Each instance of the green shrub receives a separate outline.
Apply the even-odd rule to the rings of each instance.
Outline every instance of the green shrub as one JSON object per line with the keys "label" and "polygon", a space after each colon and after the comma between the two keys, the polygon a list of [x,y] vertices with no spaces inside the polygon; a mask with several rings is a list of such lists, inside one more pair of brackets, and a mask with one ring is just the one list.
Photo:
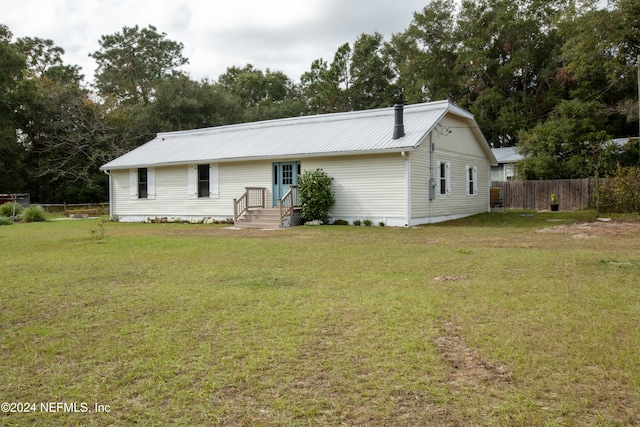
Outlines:
{"label": "green shrub", "polygon": [[362,223],[360,219],[357,219],[353,221],[353,225],[356,226],[361,226]]}
{"label": "green shrub", "polygon": [[349,222],[345,220],[341,219],[338,219],[333,222],[333,225],[349,225]]}
{"label": "green shrub", "polygon": [[363,221],[363,225],[366,226],[372,226],[373,224],[372,220],[368,219],[364,219]]}
{"label": "green shrub", "polygon": [[[13,212],[14,206],[13,202],[6,202],[0,206],[0,216],[2,216],[11,218],[13,216]],[[18,203],[16,203],[15,208],[15,216],[19,216],[23,210],[23,206]]]}
{"label": "green shrub", "polygon": [[628,213],[640,213],[640,168],[636,167],[629,167],[625,168],[619,167],[615,176],[599,187],[599,200],[600,208],[613,212]]}
{"label": "green shrub", "polygon": [[38,205],[33,205],[23,210],[21,217],[24,222],[33,222],[46,221],[46,215],[42,207]]}
{"label": "green shrub", "polygon": [[326,223],[329,216],[329,209],[335,202],[335,197],[330,187],[333,179],[322,169],[315,169],[306,171],[298,177],[298,193],[301,205],[301,214],[303,222],[314,221],[318,220]]}
{"label": "green shrub", "polygon": [[0,216],[0,226],[3,225],[11,225],[13,222],[11,218],[6,216]]}
{"label": "green shrub", "polygon": [[380,227],[384,227],[385,225],[384,221],[380,221],[379,224]]}

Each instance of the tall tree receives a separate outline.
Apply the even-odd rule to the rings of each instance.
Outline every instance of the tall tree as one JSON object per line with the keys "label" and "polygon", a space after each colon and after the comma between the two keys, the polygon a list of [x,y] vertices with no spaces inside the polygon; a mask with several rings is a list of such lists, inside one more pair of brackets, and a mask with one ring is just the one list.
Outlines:
{"label": "tall tree", "polygon": [[178,73],[177,68],[189,62],[182,54],[183,44],[167,39],[165,33],[158,33],[157,28],[151,25],[141,29],[137,26],[130,28],[125,26],[121,32],[110,35],[103,35],[99,42],[101,49],[88,55],[96,60],[98,65],[95,75],[95,81],[99,94],[104,97],[113,96],[121,103],[149,103],[153,97],[160,81],[168,76]]}
{"label": "tall tree", "polygon": [[455,4],[453,0],[435,0],[424,7],[422,11],[414,13],[413,21],[409,27],[404,33],[395,35],[388,46],[398,77],[397,84],[401,87],[408,102],[420,102],[444,99],[455,100],[459,98],[461,89],[455,73],[458,43],[454,36],[455,24]]}
{"label": "tall tree", "polygon": [[602,104],[594,101],[584,102],[577,100],[571,100],[560,102],[547,120],[538,124],[531,130],[521,132],[518,150],[525,158],[517,165],[520,174],[526,179],[584,178],[594,176],[597,168],[601,174],[615,170],[615,160],[604,166],[600,165],[598,159],[612,157],[605,154],[615,146],[606,143],[610,139],[603,129],[607,113]]}
{"label": "tall tree", "polygon": [[243,112],[240,120],[245,122],[280,118],[301,115],[305,109],[303,103],[298,94],[298,89],[294,84],[283,72],[268,70],[264,71],[254,68],[252,64],[247,64],[244,68],[230,67],[218,79],[218,87],[237,100],[238,106]]}
{"label": "tall tree", "polygon": [[553,26],[554,16],[552,9],[542,7],[540,1],[535,5],[526,1],[486,0],[478,1],[464,1],[457,21],[456,38],[459,44],[456,70],[465,90],[458,101],[476,115],[476,119],[489,140],[498,146],[511,146],[516,143],[518,130],[531,128],[535,123],[535,118],[547,115],[559,99],[547,103],[545,99],[553,95],[556,83],[553,77],[559,61],[560,44]]}
{"label": "tall tree", "polygon": [[338,84],[334,82],[330,75],[328,64],[324,59],[320,58],[313,61],[309,71],[305,72],[301,77],[301,85],[304,96],[307,100],[308,106],[311,113],[316,114],[334,111],[333,106],[340,90]]}
{"label": "tall tree", "polygon": [[63,48],[55,45],[53,40],[49,39],[45,39],[28,37],[17,39],[16,46],[27,56],[27,72],[30,77],[44,77],[45,73],[52,67],[63,65],[62,56],[65,53]]}
{"label": "tall tree", "polygon": [[158,86],[155,99],[151,106],[149,118],[154,124],[154,128],[161,131],[187,130],[236,123],[241,121],[243,110],[237,100],[219,86],[206,81],[196,82],[183,75],[163,80]]}
{"label": "tall tree", "polygon": [[388,106],[401,96],[392,84],[394,75],[384,48],[383,36],[379,33],[363,34],[355,41],[350,64],[350,73],[352,81],[350,92],[352,109],[357,110],[367,109]]}
{"label": "tall tree", "polygon": [[19,141],[16,134],[15,110],[19,105],[19,101],[16,97],[16,92],[26,67],[25,57],[15,45],[11,43],[13,35],[6,25],[0,24],[0,191],[18,192],[25,191],[24,166],[25,148]]}
{"label": "tall tree", "polygon": [[570,97],[580,99],[597,99],[607,105],[610,113],[606,130],[616,137],[624,137],[636,134],[638,130],[637,121],[638,117],[637,88],[637,56],[640,52],[640,20],[637,16],[640,11],[640,6],[637,1],[620,0],[613,3],[615,7],[600,10],[593,7],[580,9],[574,8],[566,9],[560,28],[563,39],[562,55],[565,66],[564,70],[568,78],[574,82]]}
{"label": "tall tree", "polygon": [[418,62],[424,57],[417,40],[406,32],[394,34],[389,42],[385,43],[385,55],[389,61],[389,65],[393,71],[394,77],[392,83],[395,89],[407,103],[411,104],[424,102],[430,100],[426,91],[425,80],[422,72],[423,68]]}
{"label": "tall tree", "polygon": [[108,160],[108,153],[100,147],[103,137],[102,108],[92,100],[90,92],[81,86],[82,78],[62,65],[45,69],[43,77],[33,77],[22,82],[20,90],[21,107],[18,113],[19,126],[22,144],[27,148],[27,172],[32,197],[40,202],[65,200],[70,201],[92,201],[104,199],[106,195],[103,190],[95,181],[102,175],[98,171],[98,167]]}
{"label": "tall tree", "polygon": [[322,58],[313,61],[310,71],[304,73],[301,77],[301,84],[303,93],[308,102],[310,112],[316,114],[321,113],[342,112],[351,110],[350,96],[350,87],[352,83],[349,70],[351,53],[351,48],[349,44],[345,43],[339,47],[334,56],[333,62],[329,64]]}

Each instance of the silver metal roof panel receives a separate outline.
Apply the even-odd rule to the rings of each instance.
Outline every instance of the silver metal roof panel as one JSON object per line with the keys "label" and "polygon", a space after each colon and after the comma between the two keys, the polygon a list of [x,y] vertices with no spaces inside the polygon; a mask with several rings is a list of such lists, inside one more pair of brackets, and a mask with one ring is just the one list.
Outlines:
{"label": "silver metal roof panel", "polygon": [[404,118],[405,136],[397,139],[392,139],[394,126],[394,108],[385,108],[372,110],[299,117],[184,131],[159,133],[155,139],[125,154],[102,166],[102,170],[118,169],[178,164],[201,163],[258,159],[341,155],[410,150],[415,149],[446,113],[450,112],[473,122],[473,115],[446,101],[404,106]]}

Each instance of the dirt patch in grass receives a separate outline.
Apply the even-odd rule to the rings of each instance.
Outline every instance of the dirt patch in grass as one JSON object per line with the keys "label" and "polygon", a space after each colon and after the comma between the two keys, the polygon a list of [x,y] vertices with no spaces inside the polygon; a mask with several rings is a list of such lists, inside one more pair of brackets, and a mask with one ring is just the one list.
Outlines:
{"label": "dirt patch in grass", "polygon": [[469,275],[455,276],[450,276],[442,275],[440,276],[434,277],[432,280],[439,283],[449,282],[456,281],[465,281],[469,279]]}
{"label": "dirt patch in grass", "polygon": [[506,365],[493,363],[483,358],[473,349],[467,345],[458,328],[452,322],[446,322],[443,326],[442,334],[434,339],[434,343],[445,359],[454,368],[448,382],[454,386],[479,387],[483,384],[488,383],[504,382],[507,383],[511,381],[512,375],[510,371]]}
{"label": "dirt patch in grass", "polygon": [[631,222],[627,221],[623,222],[613,221],[598,221],[592,222],[575,223],[571,225],[560,225],[538,229],[535,231],[541,233],[567,234],[577,238],[581,238],[604,236],[617,236],[640,231],[640,222]]}
{"label": "dirt patch in grass", "polygon": [[434,416],[432,425],[460,426],[465,425],[496,425],[496,414],[494,410],[502,405],[512,389],[512,374],[507,365],[493,362],[485,358],[467,344],[462,334],[461,328],[451,321],[447,321],[440,327],[440,333],[432,340],[443,360],[451,366],[450,372],[443,384],[461,399],[476,402],[469,407],[460,407],[450,402],[439,405],[432,405],[429,409]]}

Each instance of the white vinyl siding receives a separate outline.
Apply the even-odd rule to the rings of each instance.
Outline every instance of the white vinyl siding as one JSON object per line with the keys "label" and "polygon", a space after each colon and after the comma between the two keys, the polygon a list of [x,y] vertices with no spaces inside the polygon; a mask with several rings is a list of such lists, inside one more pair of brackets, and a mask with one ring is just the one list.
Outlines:
{"label": "white vinyl siding", "polygon": [[[241,196],[245,190],[245,186],[258,186],[267,188],[267,201],[271,201],[271,162],[252,162],[224,163],[212,163],[210,171],[210,198],[197,198],[197,164],[192,168],[185,165],[153,168],[156,199],[137,199],[137,169],[134,177],[130,170],[111,170],[112,192],[112,214],[122,218],[135,217],[137,221],[141,218],[171,217],[173,216],[186,218],[197,217],[212,217],[225,219],[233,216],[233,199]],[[132,192],[135,196],[135,201],[131,196]],[[148,190],[151,194],[151,185]]]}
{"label": "white vinyl siding", "polygon": [[[431,138],[427,135],[417,150],[410,153],[412,178],[411,191],[412,195],[411,212],[412,224],[435,222],[474,214],[488,211],[489,183],[490,168],[489,161],[472,131],[464,122],[445,117],[442,124],[454,130],[450,133],[441,135],[434,131]],[[439,164],[449,164],[448,195],[440,195]],[[468,197],[468,165],[475,169],[475,193],[477,197]],[[428,185],[431,175],[436,182],[436,198],[429,201],[429,190]],[[433,142],[434,146],[433,158],[431,167],[429,153],[429,142]]]}
{"label": "white vinyl siding", "polygon": [[303,159],[301,165],[303,171],[322,168],[333,178],[332,189],[335,193],[335,204],[330,210],[330,215],[335,219],[371,219],[376,224],[381,221],[388,225],[404,225],[406,221],[407,191],[406,180],[406,162],[400,153],[360,156],[328,157],[313,159]]}

